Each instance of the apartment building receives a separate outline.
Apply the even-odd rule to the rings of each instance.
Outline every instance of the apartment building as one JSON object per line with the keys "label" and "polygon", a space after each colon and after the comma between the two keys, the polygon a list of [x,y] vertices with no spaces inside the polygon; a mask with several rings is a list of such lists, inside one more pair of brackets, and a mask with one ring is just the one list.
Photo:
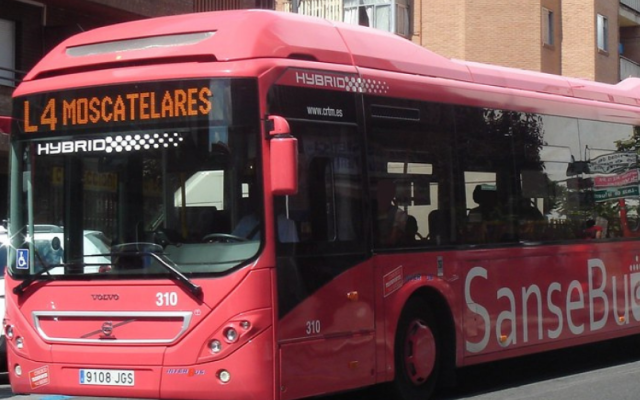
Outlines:
{"label": "apartment building", "polygon": [[22,76],[45,53],[66,37],[78,32],[113,23],[164,15],[227,9],[262,8],[293,12],[373,27],[395,33],[444,56],[614,83],[628,76],[640,76],[640,0],[129,0],[4,0],[0,12],[0,115],[10,114],[10,92]]}
{"label": "apartment building", "polygon": [[319,16],[330,19],[370,26],[395,33],[447,57],[489,63],[610,83],[615,83],[629,76],[640,76],[640,0],[278,0],[276,7],[281,10]]}

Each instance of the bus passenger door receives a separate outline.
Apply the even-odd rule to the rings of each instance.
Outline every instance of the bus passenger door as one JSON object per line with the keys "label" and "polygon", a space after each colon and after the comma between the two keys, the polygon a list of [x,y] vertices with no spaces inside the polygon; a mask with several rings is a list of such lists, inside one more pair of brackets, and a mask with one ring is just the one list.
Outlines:
{"label": "bus passenger door", "polygon": [[370,262],[366,257],[363,217],[364,206],[360,162],[361,154],[355,127],[305,123],[291,126],[291,132],[297,136],[300,144],[299,171],[299,192],[294,196],[274,197],[275,219],[293,221],[297,230],[297,238],[281,233],[277,244],[278,334],[282,399],[304,397],[365,386],[374,383],[375,364],[373,279]]}

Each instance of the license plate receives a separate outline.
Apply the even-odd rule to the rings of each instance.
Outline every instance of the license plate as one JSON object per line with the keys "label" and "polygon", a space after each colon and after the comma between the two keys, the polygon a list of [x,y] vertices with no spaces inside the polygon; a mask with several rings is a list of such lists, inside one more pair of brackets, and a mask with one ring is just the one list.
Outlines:
{"label": "license plate", "polygon": [[119,386],[134,386],[134,371],[130,370],[120,370],[98,369],[79,369],[79,383],[85,385],[96,385]]}

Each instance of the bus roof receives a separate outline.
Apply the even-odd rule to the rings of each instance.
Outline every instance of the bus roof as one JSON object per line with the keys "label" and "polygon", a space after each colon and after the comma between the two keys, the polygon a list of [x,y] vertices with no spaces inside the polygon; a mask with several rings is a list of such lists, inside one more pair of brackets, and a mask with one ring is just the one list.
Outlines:
{"label": "bus roof", "polygon": [[640,78],[629,78],[615,85],[531,71],[449,59],[436,54],[406,39],[378,30],[289,13],[265,10],[233,10],[172,16],[136,21],[100,28],[77,35],[63,42],[41,60],[24,78],[25,82],[55,76],[94,70],[155,63],[202,62],[223,62],[267,58],[306,60],[331,64],[352,65],[357,67],[462,81],[494,86],[635,106],[640,105],[640,100],[636,94],[640,88]]}

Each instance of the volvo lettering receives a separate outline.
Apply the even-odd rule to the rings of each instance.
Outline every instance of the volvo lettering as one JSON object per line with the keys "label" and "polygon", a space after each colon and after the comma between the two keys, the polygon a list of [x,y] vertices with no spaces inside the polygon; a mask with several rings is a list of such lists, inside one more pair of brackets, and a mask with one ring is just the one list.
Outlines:
{"label": "volvo lettering", "polygon": [[93,300],[105,301],[114,300],[119,300],[119,295],[115,294],[93,294],[91,295]]}

